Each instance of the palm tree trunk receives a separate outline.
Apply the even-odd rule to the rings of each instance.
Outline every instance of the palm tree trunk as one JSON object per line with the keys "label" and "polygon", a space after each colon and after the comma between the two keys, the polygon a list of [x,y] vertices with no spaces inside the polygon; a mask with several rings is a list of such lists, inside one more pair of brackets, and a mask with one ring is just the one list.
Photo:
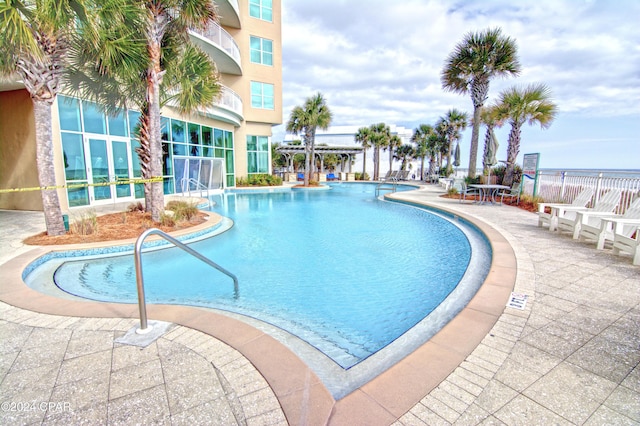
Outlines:
{"label": "palm tree trunk", "polygon": [[[163,74],[160,63],[161,50],[160,41],[155,41],[150,44],[149,51],[151,62],[147,78],[147,102],[149,106],[149,130],[150,142],[149,146],[150,160],[150,173],[154,178],[163,176],[162,165],[162,145],[160,124],[161,120],[160,111],[160,86]],[[163,181],[151,183],[150,197],[151,205],[147,206],[147,210],[151,212],[151,220],[159,223],[161,214],[164,209],[164,200]]]}
{"label": "palm tree trunk", "polygon": [[379,146],[375,145],[377,146],[374,146],[373,159],[374,162],[373,167],[374,167],[373,174],[373,179],[374,181],[378,179],[379,171],[378,173],[379,165]]}
{"label": "palm tree trunk", "polygon": [[468,175],[471,179],[476,177],[476,168],[480,126],[481,122],[481,114],[484,103],[486,101],[489,89],[489,82],[488,77],[475,79],[471,85],[471,96],[474,107],[474,113],[472,131],[472,135],[470,147],[470,154]]}
{"label": "palm tree trunk", "polygon": [[476,169],[477,157],[479,138],[479,130],[481,119],[481,115],[482,105],[476,106],[474,104],[474,117],[473,122],[471,143],[470,152],[469,166],[468,173],[469,178],[476,178]]}
{"label": "palm tree trunk", "polygon": [[315,129],[311,134],[310,140],[311,144],[311,165],[310,172],[313,177],[311,180],[315,181],[319,181],[319,175],[317,180],[315,178],[316,161],[315,158]]}
{"label": "palm tree trunk", "polygon": [[[36,154],[36,159],[38,171],[39,183],[41,187],[56,186],[55,173],[55,168],[53,159],[52,122],[51,103],[47,100],[37,100],[33,98],[36,138],[37,143]],[[41,191],[47,234],[52,236],[65,234],[65,229],[58,195],[56,189],[51,189]]]}
{"label": "palm tree trunk", "polygon": [[310,151],[310,147],[308,142],[305,142],[305,164],[304,183],[304,187],[309,186],[310,162],[310,155],[311,157]]}
{"label": "palm tree trunk", "polygon": [[516,123],[512,123],[512,127],[508,138],[507,159],[507,166],[505,171],[505,175],[503,181],[503,185],[511,186],[513,184],[514,176],[514,170],[519,150],[521,135],[521,124]]}
{"label": "palm tree trunk", "polygon": [[366,179],[365,178],[366,170],[366,149],[363,149],[363,163],[362,180]]}

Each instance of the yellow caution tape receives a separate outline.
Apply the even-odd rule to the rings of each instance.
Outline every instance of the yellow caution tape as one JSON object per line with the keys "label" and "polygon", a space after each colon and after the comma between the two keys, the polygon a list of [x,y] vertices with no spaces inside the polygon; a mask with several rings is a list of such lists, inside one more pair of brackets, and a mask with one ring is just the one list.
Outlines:
{"label": "yellow caution tape", "polygon": [[92,186],[107,186],[114,185],[137,184],[159,182],[163,182],[163,177],[154,177],[147,179],[125,179],[112,182],[89,183],[77,184],[62,185],[39,187],[20,188],[0,189],[0,193],[23,192],[44,190],[65,189],[73,189]]}

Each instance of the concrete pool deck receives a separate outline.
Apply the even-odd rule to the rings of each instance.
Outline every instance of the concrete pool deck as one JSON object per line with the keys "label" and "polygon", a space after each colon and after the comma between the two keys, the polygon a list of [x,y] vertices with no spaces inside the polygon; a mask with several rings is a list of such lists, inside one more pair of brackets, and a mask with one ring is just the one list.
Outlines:
{"label": "concrete pool deck", "polygon": [[[495,231],[494,253],[510,252],[515,264],[501,265],[501,255],[497,260],[504,274],[475,301],[475,306],[450,324],[448,337],[438,336],[376,379],[335,403],[314,373],[295,356],[268,336],[240,322],[197,309],[167,306],[149,306],[149,318],[181,323],[145,349],[118,344],[113,341],[137,323],[137,306],[61,300],[39,294],[14,279],[40,250],[22,246],[21,238],[44,230],[42,213],[0,211],[0,299],[6,303],[0,303],[0,401],[16,404],[2,407],[0,418],[6,424],[136,423],[197,424],[463,424],[640,424],[640,267],[631,266],[630,259],[596,251],[594,243],[585,243],[538,228],[536,215],[508,206],[476,205],[438,197],[443,191],[437,186],[426,186],[422,190],[395,195],[411,202],[426,203],[460,213]],[[504,307],[504,297],[512,290],[529,295],[525,311]],[[45,406],[19,406],[29,400]]]}

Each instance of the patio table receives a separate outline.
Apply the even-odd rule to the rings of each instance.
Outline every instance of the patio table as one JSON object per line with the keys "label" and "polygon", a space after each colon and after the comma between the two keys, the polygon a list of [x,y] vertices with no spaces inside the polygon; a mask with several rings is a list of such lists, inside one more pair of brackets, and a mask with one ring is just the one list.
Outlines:
{"label": "patio table", "polygon": [[479,203],[484,204],[485,202],[489,202],[493,204],[497,203],[495,199],[498,191],[510,189],[509,186],[494,184],[470,184],[469,187],[478,189],[480,193],[480,198]]}

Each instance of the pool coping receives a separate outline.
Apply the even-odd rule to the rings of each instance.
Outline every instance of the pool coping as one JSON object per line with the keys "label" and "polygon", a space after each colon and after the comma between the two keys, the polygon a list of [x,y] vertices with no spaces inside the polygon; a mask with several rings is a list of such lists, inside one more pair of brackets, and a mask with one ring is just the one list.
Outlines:
{"label": "pool coping", "polygon": [[[267,381],[277,397],[289,424],[390,424],[403,415],[455,370],[480,343],[503,313],[516,279],[516,260],[514,251],[505,238],[495,229],[481,220],[439,205],[417,203],[447,211],[474,224],[487,236],[493,251],[492,263],[486,280],[466,307],[431,339],[399,362],[375,378],[338,401],[334,399],[314,372],[288,348],[269,335],[245,323],[221,314],[194,307],[167,305],[147,305],[148,316],[156,320],[172,322],[204,332],[232,346],[250,361]],[[53,251],[69,251],[71,246],[41,246],[7,261],[2,267],[6,281],[0,288],[0,300],[17,307],[47,314],[99,318],[138,318],[138,304],[124,304],[66,300],[43,294],[28,287],[22,280],[22,272],[35,259]],[[176,236],[200,231],[216,224],[212,221],[171,235]],[[94,243],[73,246],[73,249],[84,249],[115,244]],[[118,241],[118,245],[132,243],[128,241]]]}

